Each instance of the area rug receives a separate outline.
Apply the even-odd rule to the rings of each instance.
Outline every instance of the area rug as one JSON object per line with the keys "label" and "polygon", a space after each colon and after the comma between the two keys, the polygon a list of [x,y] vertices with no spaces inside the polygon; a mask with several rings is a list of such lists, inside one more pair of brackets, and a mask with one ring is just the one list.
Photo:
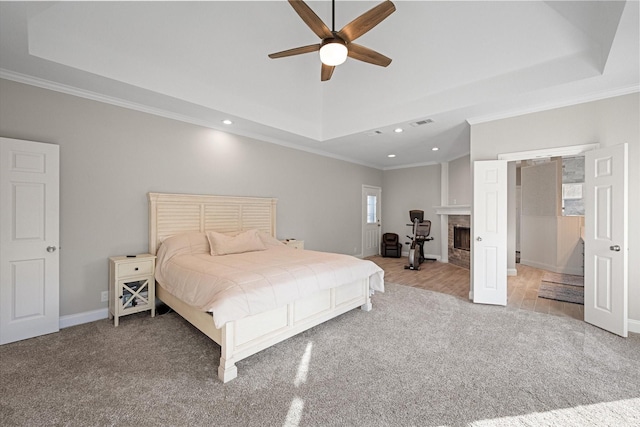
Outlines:
{"label": "area rug", "polygon": [[540,285],[538,292],[538,297],[548,299],[584,305],[584,287],[582,286],[569,285],[560,283],[547,282],[543,281]]}
{"label": "area rug", "polygon": [[542,279],[543,282],[550,282],[576,286],[584,286],[584,278],[583,276],[567,274],[551,272],[546,271],[543,276]]}

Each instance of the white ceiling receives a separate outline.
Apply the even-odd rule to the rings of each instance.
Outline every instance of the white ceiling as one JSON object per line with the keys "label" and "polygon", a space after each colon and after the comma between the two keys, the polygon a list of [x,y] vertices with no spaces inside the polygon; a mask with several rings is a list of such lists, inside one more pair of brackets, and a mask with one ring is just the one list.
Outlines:
{"label": "white ceiling", "polygon": [[[387,69],[349,59],[337,67],[330,82],[320,82],[320,62],[316,53],[272,60],[267,54],[319,41],[286,1],[118,2],[0,3],[0,77],[42,86],[335,157],[383,169],[451,160],[469,153],[469,121],[473,123],[638,91],[640,87],[639,1],[499,2],[471,1],[394,1],[397,11],[357,41],[394,59]],[[336,30],[380,2],[337,0]],[[307,2],[319,17],[331,27],[331,1]],[[429,117],[434,123],[418,127],[409,124]],[[235,123],[227,128],[220,121],[230,117]],[[395,127],[403,127],[404,133],[393,133]]]}

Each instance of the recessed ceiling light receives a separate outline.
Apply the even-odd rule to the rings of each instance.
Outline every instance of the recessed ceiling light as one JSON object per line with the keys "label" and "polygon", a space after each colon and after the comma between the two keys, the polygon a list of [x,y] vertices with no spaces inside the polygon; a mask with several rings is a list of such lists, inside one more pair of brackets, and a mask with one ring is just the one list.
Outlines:
{"label": "recessed ceiling light", "polygon": [[386,157],[393,158],[397,156],[394,154],[390,154]]}
{"label": "recessed ceiling light", "polygon": [[438,147],[434,147],[433,146],[432,151],[437,151],[440,149]]}
{"label": "recessed ceiling light", "polygon": [[403,129],[401,128],[398,128],[394,129],[394,131],[395,133],[399,133],[403,132]]}
{"label": "recessed ceiling light", "polygon": [[227,119],[224,120],[222,120],[222,123],[226,125],[230,125],[234,123],[231,120]]}

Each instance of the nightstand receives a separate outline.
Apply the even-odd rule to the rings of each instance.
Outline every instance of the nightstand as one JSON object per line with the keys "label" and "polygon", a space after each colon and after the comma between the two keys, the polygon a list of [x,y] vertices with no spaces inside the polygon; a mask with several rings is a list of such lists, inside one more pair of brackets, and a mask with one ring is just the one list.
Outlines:
{"label": "nightstand", "polygon": [[288,240],[282,240],[282,242],[286,245],[295,249],[304,249],[304,240],[286,239]]}
{"label": "nightstand", "polygon": [[141,254],[134,257],[119,256],[109,258],[109,319],[114,319],[114,326],[118,326],[120,316],[151,310],[151,317],[155,317],[155,282],[154,277],[156,256],[148,254]]}

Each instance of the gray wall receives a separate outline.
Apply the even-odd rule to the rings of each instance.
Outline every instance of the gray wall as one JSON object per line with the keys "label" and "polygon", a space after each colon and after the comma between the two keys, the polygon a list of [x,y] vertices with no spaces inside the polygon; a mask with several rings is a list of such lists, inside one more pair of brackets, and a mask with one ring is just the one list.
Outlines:
{"label": "gray wall", "polygon": [[471,175],[470,156],[467,155],[451,161],[450,160],[448,168],[449,189],[448,194],[448,205],[470,205],[472,200],[471,196],[472,192],[471,187]]}
{"label": "gray wall", "polygon": [[521,185],[522,197],[521,201],[522,211],[521,215],[526,216],[550,216],[555,218],[559,213],[559,205],[561,198],[559,193],[561,168],[560,161],[555,160],[549,162],[523,167],[521,169]]}
{"label": "gray wall", "polygon": [[640,93],[610,98],[562,108],[479,124],[473,125],[471,129],[471,161],[496,159],[499,154],[586,144],[598,142],[603,148],[628,142],[629,186],[629,249],[628,253],[629,269],[629,318],[636,322],[636,328],[640,327],[640,269],[636,267],[640,264],[640,222],[633,219],[640,209],[640,159]]}
{"label": "gray wall", "polygon": [[353,254],[362,252],[361,200],[362,184],[382,187],[382,171],[181,122],[0,79],[0,136],[59,144],[61,159],[61,228],[60,241],[61,316],[75,314],[107,307],[100,300],[100,292],[108,288],[108,256],[146,252],[148,244],[147,192],[167,192],[271,197],[279,198],[277,220],[278,237],[304,239],[307,249]]}
{"label": "gray wall", "polygon": [[[425,210],[424,218],[431,220],[432,224],[430,235],[434,237],[433,241],[424,243],[424,254],[440,255],[440,216],[436,215],[433,206],[440,206],[440,165],[433,165],[390,170],[384,171],[383,180],[382,212],[383,216],[383,232],[390,232],[397,233],[400,237],[402,242],[409,241],[405,236],[411,234],[409,215],[409,211],[414,209]],[[403,251],[408,251],[408,246],[404,245]]]}

